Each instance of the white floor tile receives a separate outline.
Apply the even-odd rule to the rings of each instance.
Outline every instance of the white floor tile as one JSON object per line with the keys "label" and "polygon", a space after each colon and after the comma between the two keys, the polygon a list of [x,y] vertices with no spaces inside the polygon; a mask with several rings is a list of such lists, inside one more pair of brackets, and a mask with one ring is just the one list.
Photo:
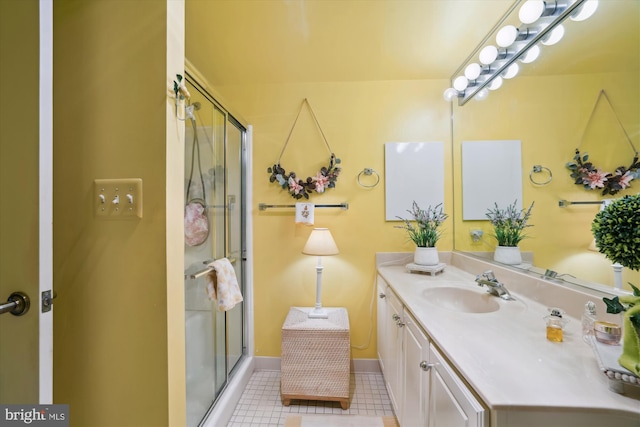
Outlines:
{"label": "white floor tile", "polygon": [[352,398],[348,409],[342,410],[339,402],[295,400],[287,407],[283,406],[280,394],[280,371],[255,371],[252,376],[241,398],[227,427],[277,427],[284,426],[285,419],[287,414],[307,414],[362,415],[389,416],[394,414],[385,387],[382,375],[378,373],[352,373],[350,383],[352,390]]}

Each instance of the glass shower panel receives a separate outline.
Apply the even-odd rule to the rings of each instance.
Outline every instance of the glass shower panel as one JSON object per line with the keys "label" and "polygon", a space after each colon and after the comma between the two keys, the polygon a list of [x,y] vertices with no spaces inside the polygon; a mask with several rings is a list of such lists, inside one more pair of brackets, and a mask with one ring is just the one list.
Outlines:
{"label": "glass shower panel", "polygon": [[[203,261],[212,258],[214,241],[210,233],[202,244],[194,246],[185,245],[185,321],[187,419],[187,425],[196,426],[207,411],[214,396],[214,391],[211,385],[215,382],[216,372],[213,363],[215,359],[215,346],[211,344],[217,321],[212,302],[208,299],[206,291],[206,281],[204,276],[192,279],[188,277],[196,277],[205,267]],[[212,120],[213,106],[194,90],[191,105],[199,105],[199,110],[194,111],[195,120],[189,119],[185,120],[185,204],[195,199],[201,199],[204,204],[209,204],[211,194],[206,183],[211,183],[211,177],[205,173],[208,164],[213,161],[213,135]]]}
{"label": "glass shower panel", "polygon": [[227,312],[218,310],[215,301],[209,300],[206,289],[206,265],[214,260],[227,257],[233,265],[241,291],[244,295],[244,220],[246,213],[244,205],[245,184],[243,178],[245,171],[245,128],[231,116],[199,85],[189,78],[186,83],[191,95],[185,121],[185,204],[196,199],[204,205],[209,227],[205,242],[197,244],[185,238],[185,286],[187,421],[189,427],[201,424],[224,391],[234,368],[243,357],[246,346],[245,339],[244,304],[239,304]]}
{"label": "glass shower panel", "polygon": [[[227,251],[229,258],[235,260],[234,267],[239,283],[244,283],[242,267],[242,245],[243,239],[242,232],[242,221],[244,205],[242,195],[244,194],[242,186],[244,133],[244,128],[230,118],[227,128],[226,171],[227,179],[226,194],[228,214],[227,219]],[[228,372],[230,372],[241,358],[244,350],[243,333],[244,304],[240,303],[227,313]],[[241,290],[244,295],[244,289]]]}
{"label": "glass shower panel", "polygon": [[207,413],[213,402],[224,386],[227,377],[226,354],[226,325],[225,313],[216,309],[215,302],[209,299],[206,290],[206,275],[199,275],[211,261],[224,256],[225,248],[224,234],[225,224],[224,193],[224,163],[225,113],[194,88],[189,86],[191,94],[190,105],[193,109],[193,116],[186,116],[185,125],[185,204],[197,200],[201,201],[205,208],[209,232],[205,241],[200,244],[185,244],[185,265],[186,269],[185,292],[187,411],[187,425],[196,426]]}
{"label": "glass shower panel", "polygon": [[[225,257],[225,225],[226,221],[225,214],[225,193],[224,189],[225,181],[225,138],[226,116],[224,112],[214,105],[213,118],[214,150],[215,160],[211,165],[210,173],[213,177],[212,183],[213,199],[211,206],[212,218],[215,218],[215,243],[213,256],[209,261]],[[216,319],[214,340],[215,346],[215,381],[214,388],[216,398],[222,390],[226,382],[227,375],[226,354],[226,319],[225,312],[215,309]]]}

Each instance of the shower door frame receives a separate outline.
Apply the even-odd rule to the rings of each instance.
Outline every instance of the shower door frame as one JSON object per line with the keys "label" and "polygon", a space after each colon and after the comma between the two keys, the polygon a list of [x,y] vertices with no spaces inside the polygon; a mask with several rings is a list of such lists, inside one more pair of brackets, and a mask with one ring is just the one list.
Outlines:
{"label": "shower door frame", "polygon": [[223,113],[224,117],[224,199],[225,203],[224,218],[224,257],[230,256],[228,252],[231,244],[229,240],[231,215],[228,203],[228,169],[227,165],[229,142],[229,127],[234,126],[240,133],[240,192],[239,196],[240,212],[240,246],[239,255],[235,261],[241,263],[238,267],[240,274],[240,285],[244,298],[242,305],[241,354],[234,365],[230,367],[228,324],[228,316],[225,312],[225,380],[219,390],[214,390],[214,399],[198,425],[205,425],[214,409],[225,393],[230,382],[239,368],[249,357],[250,312],[249,299],[250,279],[247,266],[247,248],[250,238],[247,231],[248,215],[247,217],[250,190],[247,184],[249,178],[248,169],[249,165],[248,146],[248,135],[250,131],[250,126],[246,125],[219,102],[213,94],[188,70],[185,74],[185,80],[205,98],[213,104],[213,108]]}

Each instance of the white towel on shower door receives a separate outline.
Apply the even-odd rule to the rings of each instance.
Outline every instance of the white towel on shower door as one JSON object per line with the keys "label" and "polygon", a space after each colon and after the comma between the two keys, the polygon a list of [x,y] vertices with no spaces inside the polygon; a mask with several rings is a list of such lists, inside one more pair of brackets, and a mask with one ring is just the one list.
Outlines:
{"label": "white towel on shower door", "polygon": [[217,301],[217,307],[219,311],[226,311],[230,310],[237,304],[243,301],[242,297],[234,269],[230,261],[226,258],[222,258],[214,261],[207,266],[214,270],[207,274],[206,280],[207,282],[207,292],[209,299]]}

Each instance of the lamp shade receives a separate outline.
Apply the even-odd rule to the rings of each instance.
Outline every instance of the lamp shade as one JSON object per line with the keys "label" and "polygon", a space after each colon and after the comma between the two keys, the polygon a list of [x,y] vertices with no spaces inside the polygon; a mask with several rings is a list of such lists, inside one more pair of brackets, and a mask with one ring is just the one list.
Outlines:
{"label": "lamp shade", "polygon": [[303,254],[320,256],[335,255],[339,253],[338,248],[328,228],[314,228],[309,237],[302,251]]}

